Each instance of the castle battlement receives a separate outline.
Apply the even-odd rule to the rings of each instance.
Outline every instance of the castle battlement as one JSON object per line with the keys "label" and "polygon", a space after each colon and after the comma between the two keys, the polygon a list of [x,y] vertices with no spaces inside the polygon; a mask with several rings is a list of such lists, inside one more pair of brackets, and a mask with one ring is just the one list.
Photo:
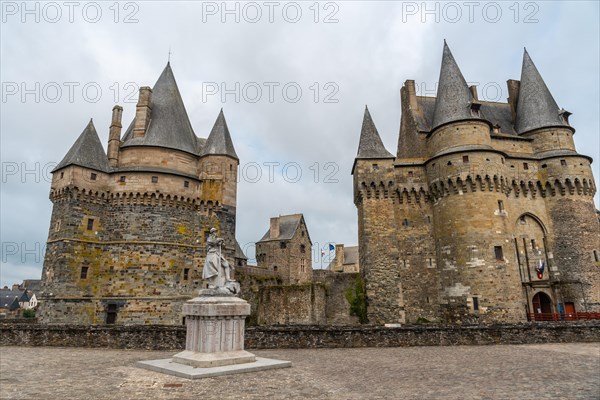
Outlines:
{"label": "castle battlement", "polygon": [[454,323],[477,322],[519,322],[531,314],[600,310],[600,279],[595,266],[600,249],[600,230],[593,200],[596,188],[591,169],[591,158],[576,151],[573,136],[575,130],[569,123],[570,112],[559,108],[528,53],[524,53],[521,80],[507,80],[509,95],[507,103],[479,101],[475,86],[468,86],[448,46],[444,44],[438,89],[435,97],[416,96],[415,80],[406,80],[401,90],[401,117],[397,153],[394,157],[384,147],[369,110],[365,110],[358,152],[353,166],[354,198],[358,210],[360,264],[365,276],[369,319],[376,323],[415,322],[421,318]]}
{"label": "castle battlement", "polygon": [[181,324],[181,305],[200,288],[206,238],[212,227],[224,238],[223,254],[242,266],[246,261],[235,238],[237,179],[238,160],[222,109],[207,138],[197,138],[189,120],[170,65],[168,63],[153,88],[141,86],[135,117],[122,136],[122,106],[115,106],[112,111],[107,154],[103,149],[94,125],[91,120],[62,160],[53,171],[50,195],[53,207],[43,271],[40,318],[44,323],[60,323]]}

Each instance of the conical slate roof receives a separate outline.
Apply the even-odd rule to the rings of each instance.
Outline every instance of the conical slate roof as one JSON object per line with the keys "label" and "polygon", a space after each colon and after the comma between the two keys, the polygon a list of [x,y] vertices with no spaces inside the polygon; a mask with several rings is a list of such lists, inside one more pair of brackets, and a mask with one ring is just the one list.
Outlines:
{"label": "conical slate roof", "polygon": [[363,121],[360,138],[359,146],[356,158],[358,159],[373,158],[395,158],[389,151],[387,151],[383,143],[367,107],[365,107],[365,111]]}
{"label": "conical slate roof", "polygon": [[138,145],[156,146],[180,150],[196,154],[196,137],[190,122],[170,64],[168,63],[152,89],[151,106],[152,110],[150,122],[144,137],[133,138],[133,128],[135,124],[135,118],[123,138],[123,147]]}
{"label": "conical slate roof", "polygon": [[516,131],[520,134],[538,128],[561,125],[565,125],[559,114],[559,108],[540,74],[526,50],[524,50],[522,69],[515,125]]}
{"label": "conical slate roof", "polygon": [[76,165],[104,172],[108,172],[110,169],[107,156],[104,151],[97,133],[92,120],[90,121],[73,145],[59,164],[54,168],[53,172],[70,165]]}
{"label": "conical slate roof", "polygon": [[470,105],[474,101],[465,79],[460,70],[445,40],[444,41],[443,53],[434,112],[432,126],[432,130],[443,124],[454,121],[474,118],[471,112]]}
{"label": "conical slate roof", "polygon": [[238,157],[235,151],[222,108],[216,121],[203,147],[201,155],[226,155],[238,159]]}

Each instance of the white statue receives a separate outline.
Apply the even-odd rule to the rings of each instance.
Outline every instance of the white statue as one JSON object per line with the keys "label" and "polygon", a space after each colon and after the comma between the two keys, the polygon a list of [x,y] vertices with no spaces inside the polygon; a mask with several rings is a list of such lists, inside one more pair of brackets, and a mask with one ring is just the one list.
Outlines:
{"label": "white statue", "polygon": [[208,280],[208,289],[215,290],[218,292],[229,294],[235,294],[239,293],[239,284],[231,278],[231,271],[233,268],[222,255],[222,244],[225,239],[217,238],[216,234],[217,230],[215,228],[211,228],[209,236],[207,240],[207,253],[203,270],[203,279]]}

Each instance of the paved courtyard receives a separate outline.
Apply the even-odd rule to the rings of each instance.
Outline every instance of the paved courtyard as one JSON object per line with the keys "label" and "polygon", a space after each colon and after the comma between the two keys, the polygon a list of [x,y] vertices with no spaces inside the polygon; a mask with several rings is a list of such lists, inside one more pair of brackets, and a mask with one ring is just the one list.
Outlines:
{"label": "paved courtyard", "polygon": [[600,343],[576,343],[570,344],[434,347],[337,349],[286,350],[254,351],[259,356],[293,361],[293,368],[197,380],[193,381],[140,369],[133,366],[136,361],[169,357],[175,352],[115,350],[71,348],[46,348],[0,347],[0,399],[7,399],[226,399],[420,399],[600,399]]}

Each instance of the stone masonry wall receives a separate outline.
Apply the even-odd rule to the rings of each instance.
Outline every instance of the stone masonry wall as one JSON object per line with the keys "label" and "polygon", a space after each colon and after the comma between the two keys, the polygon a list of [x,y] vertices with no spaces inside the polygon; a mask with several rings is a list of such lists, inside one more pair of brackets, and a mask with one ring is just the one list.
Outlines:
{"label": "stone masonry wall", "polygon": [[290,285],[260,286],[258,294],[257,319],[259,325],[281,325],[294,324],[305,325],[326,324],[326,289],[325,285],[318,283],[303,283],[305,284]]}
{"label": "stone masonry wall", "polygon": [[[288,326],[274,327],[247,327],[245,334],[245,349],[323,348],[426,346],[522,344],[543,343],[596,342],[600,339],[600,324],[596,320],[585,323],[548,323],[508,325],[454,327],[424,326],[392,328],[365,326],[343,327]],[[184,348],[186,331],[184,326],[94,326],[22,324],[0,323],[0,346],[49,346],[160,350],[170,350],[177,352]]]}

